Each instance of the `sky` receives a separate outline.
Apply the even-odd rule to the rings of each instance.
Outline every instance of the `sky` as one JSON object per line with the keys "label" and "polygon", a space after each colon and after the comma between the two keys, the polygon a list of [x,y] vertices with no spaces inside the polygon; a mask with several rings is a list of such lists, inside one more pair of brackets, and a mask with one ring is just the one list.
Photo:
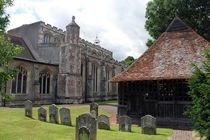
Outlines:
{"label": "sky", "polygon": [[12,7],[7,8],[7,11],[10,15],[10,24],[8,30],[13,28],[18,27],[24,24],[28,24],[39,21],[43,21],[47,23],[62,29],[62,30],[66,30],[66,26],[71,22],[72,16],[76,17],[75,21],[80,27],[80,32],[81,38],[93,43],[97,35],[100,41],[100,45],[104,48],[109,50],[113,52],[113,57],[119,61],[123,60],[128,56],[132,56],[137,59],[147,48],[145,44],[148,38],[150,38],[149,34],[144,28],[145,23],[146,19],[145,16],[146,6],[149,0],[15,0]]}

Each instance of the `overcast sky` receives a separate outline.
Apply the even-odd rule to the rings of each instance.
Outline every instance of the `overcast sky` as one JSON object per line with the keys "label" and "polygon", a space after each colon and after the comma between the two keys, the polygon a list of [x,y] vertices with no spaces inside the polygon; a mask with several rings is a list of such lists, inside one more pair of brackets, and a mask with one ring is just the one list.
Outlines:
{"label": "overcast sky", "polygon": [[80,27],[81,36],[82,38],[93,43],[97,34],[101,42],[100,45],[105,48],[112,51],[114,58],[120,61],[124,59],[128,56],[134,56],[134,58],[138,58],[147,48],[145,43],[149,37],[148,32],[144,28],[145,20],[145,15],[146,5],[149,0],[15,0],[12,7],[8,8],[7,11],[10,15],[10,25],[8,29],[14,28],[22,25],[32,23],[40,20],[57,27],[65,30],[67,24],[71,23],[71,18],[74,14],[77,23]]}

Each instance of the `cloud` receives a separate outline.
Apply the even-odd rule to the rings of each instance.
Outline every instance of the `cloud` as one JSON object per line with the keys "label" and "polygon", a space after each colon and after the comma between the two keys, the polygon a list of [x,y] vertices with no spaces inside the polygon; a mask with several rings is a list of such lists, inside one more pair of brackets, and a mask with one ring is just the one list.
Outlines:
{"label": "cloud", "polygon": [[81,31],[81,37],[93,43],[97,33],[101,42],[101,46],[113,52],[114,58],[118,60],[125,59],[128,55],[133,56],[136,58],[140,56],[147,48],[145,44],[149,36],[145,29],[144,30],[146,4],[149,0],[95,0],[41,0],[16,0],[13,7],[8,8],[8,12],[10,13],[11,17],[11,22],[10,29],[16,27],[20,26],[23,24],[31,23],[40,20],[62,29],[65,30],[65,26],[71,21],[71,18],[74,14],[76,17],[76,21],[80,27]]}

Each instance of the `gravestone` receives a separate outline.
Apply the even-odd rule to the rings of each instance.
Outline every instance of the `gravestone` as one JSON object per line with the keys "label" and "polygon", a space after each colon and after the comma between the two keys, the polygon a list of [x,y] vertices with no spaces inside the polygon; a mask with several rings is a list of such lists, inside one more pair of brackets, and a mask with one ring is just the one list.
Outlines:
{"label": "gravestone", "polygon": [[72,126],[70,113],[70,109],[66,108],[61,108],[59,112],[60,112],[60,116],[61,124],[65,125]]}
{"label": "gravestone", "polygon": [[141,119],[142,134],[156,135],[156,118],[150,115],[145,115],[147,116],[143,116]]}
{"label": "gravestone", "polygon": [[28,99],[25,103],[25,116],[32,118],[32,102],[29,100]]}
{"label": "gravestone", "polygon": [[[90,104],[90,112],[96,119],[98,116],[98,104],[94,102]],[[95,112],[94,113],[94,111],[95,111]]]}
{"label": "gravestone", "polygon": [[101,114],[103,115],[98,116],[97,120],[98,124],[98,128],[101,129],[110,130],[110,124],[109,117],[105,115]]}
{"label": "gravestone", "polygon": [[131,118],[127,116],[120,116],[119,119],[119,131],[131,132],[131,128],[132,122]]}
{"label": "gravestone", "polygon": [[46,122],[47,118],[47,112],[45,108],[41,107],[38,109],[38,120]]}
{"label": "gravestone", "polygon": [[54,104],[53,104],[49,106],[49,119],[50,123],[58,123],[58,109],[56,105]]}
{"label": "gravestone", "polygon": [[79,115],[76,119],[76,133],[75,140],[96,140],[97,130],[96,125],[97,127],[96,120],[90,113],[86,113]]}

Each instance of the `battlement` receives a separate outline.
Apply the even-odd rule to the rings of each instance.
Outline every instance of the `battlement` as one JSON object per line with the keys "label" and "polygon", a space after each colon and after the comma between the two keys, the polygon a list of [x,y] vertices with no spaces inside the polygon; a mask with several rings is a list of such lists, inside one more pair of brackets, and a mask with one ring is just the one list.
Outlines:
{"label": "battlement", "polygon": [[79,42],[82,44],[84,44],[89,47],[92,48],[96,49],[100,51],[102,51],[111,56],[112,58],[112,52],[106,49],[101,47],[100,45],[96,45],[88,41],[81,38],[80,38]]}
{"label": "battlement", "polygon": [[40,24],[41,26],[46,28],[50,30],[58,33],[61,34],[65,35],[65,31],[64,31],[61,29],[51,25],[42,21],[40,21]]}

